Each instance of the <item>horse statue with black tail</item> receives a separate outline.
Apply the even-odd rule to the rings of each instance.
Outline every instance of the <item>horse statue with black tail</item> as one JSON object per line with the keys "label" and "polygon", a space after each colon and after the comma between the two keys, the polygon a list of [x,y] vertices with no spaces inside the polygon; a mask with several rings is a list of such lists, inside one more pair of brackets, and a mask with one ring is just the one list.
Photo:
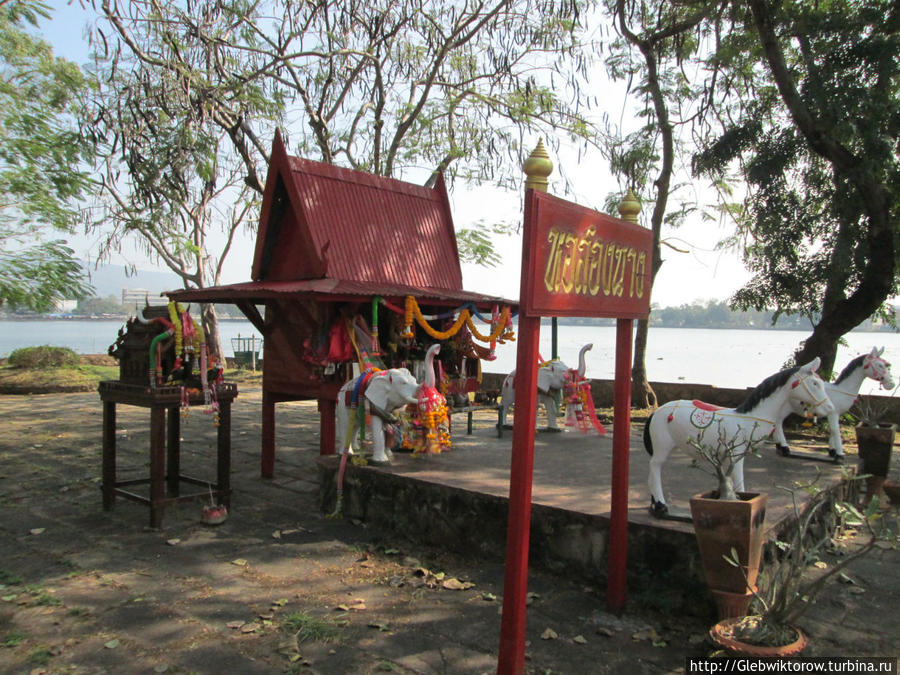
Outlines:
{"label": "horse statue with black tail", "polygon": [[[829,427],[829,457],[837,464],[843,463],[844,455],[840,430],[839,418],[851,408],[856,401],[863,381],[869,378],[879,383],[882,389],[891,390],[896,386],[891,371],[891,364],[883,358],[884,348],[873,347],[869,354],[859,356],[850,361],[833,383],[825,381],[825,391],[834,407],[833,412],[827,416]],[[792,454],[783,430],[782,422],[778,421],[774,437],[777,451],[784,456],[792,456],[805,459],[812,458],[809,454]],[[795,409],[795,413],[802,414],[803,410]]]}
{"label": "horse statue with black tail", "polygon": [[806,415],[827,416],[835,409],[825,392],[825,383],[816,373],[821,361],[817,358],[805,365],[784,370],[767,378],[755,388],[743,402],[735,408],[722,408],[697,401],[681,400],[671,401],[659,407],[647,420],[644,430],[644,442],[646,450],[651,456],[648,481],[651,498],[650,513],[657,518],[670,518],[662,487],[661,468],[673,449],[692,450],[691,442],[703,442],[706,430],[713,430],[717,437],[728,440],[734,460],[733,480],[736,491],[744,491],[743,456],[751,445],[766,439],[774,433],[777,425],[794,409],[802,410]]}

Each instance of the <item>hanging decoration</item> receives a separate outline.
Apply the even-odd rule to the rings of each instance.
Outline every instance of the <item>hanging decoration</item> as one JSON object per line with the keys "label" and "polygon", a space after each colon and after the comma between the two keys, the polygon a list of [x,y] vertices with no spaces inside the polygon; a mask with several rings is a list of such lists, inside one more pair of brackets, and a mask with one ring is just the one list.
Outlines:
{"label": "hanging decoration", "polygon": [[[413,319],[431,337],[438,340],[446,340],[454,336],[465,325],[475,338],[483,342],[491,343],[511,341],[515,339],[509,308],[504,308],[497,321],[487,321],[491,323],[492,331],[490,335],[484,335],[479,332],[472,321],[469,307],[465,306],[458,309],[459,313],[455,321],[448,329],[441,331],[434,329],[423,314],[417,302],[413,296],[407,296],[404,310],[405,322],[405,329],[401,337],[411,340],[414,336],[413,329]],[[433,318],[446,318],[453,315],[456,311]]]}
{"label": "hanging decoration", "polygon": [[[157,317],[146,319],[140,310],[136,315],[137,320],[144,325],[158,324],[164,330],[151,339],[148,352],[149,387],[176,386],[180,389],[181,416],[185,418],[189,416],[191,396],[202,394],[206,413],[212,415],[214,425],[219,426],[219,407],[214,386],[223,381],[224,370],[213,355],[209,354],[205,331],[200,323],[194,321],[187,309],[175,302],[170,302],[166,309],[169,318]],[[163,365],[164,356],[174,345],[174,358],[166,376]],[[199,362],[199,373],[195,376],[193,369],[195,361]],[[199,378],[199,389],[196,385]]]}
{"label": "hanging decoration", "polygon": [[563,395],[565,406],[565,426],[576,428],[586,435],[592,426],[599,435],[605,435],[607,431],[596,415],[591,389],[590,380],[580,375],[576,369],[569,369],[565,376],[565,383],[563,389]]}

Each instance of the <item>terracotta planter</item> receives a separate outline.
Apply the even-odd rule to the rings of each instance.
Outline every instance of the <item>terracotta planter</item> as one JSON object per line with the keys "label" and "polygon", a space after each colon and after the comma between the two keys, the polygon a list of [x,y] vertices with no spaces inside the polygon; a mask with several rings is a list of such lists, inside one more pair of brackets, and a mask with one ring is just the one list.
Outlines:
{"label": "terracotta planter", "polygon": [[717,615],[720,620],[731,618],[741,618],[747,615],[748,610],[750,603],[754,597],[753,592],[748,590],[743,593],[732,593],[714,589],[710,589],[716,604],[717,611]]}
{"label": "terracotta planter", "polygon": [[772,646],[754,645],[742,642],[732,636],[732,628],[741,618],[729,618],[721,621],[711,628],[709,634],[713,641],[722,647],[738,655],[762,658],[769,657],[785,657],[800,654],[807,645],[807,638],[801,630],[795,628],[797,639],[790,644],[782,646]]}
{"label": "terracotta planter", "polygon": [[894,424],[879,424],[878,426],[859,424],[855,429],[860,461],[860,472],[874,476],[885,477],[888,472],[895,435],[896,428]]}
{"label": "terracotta planter", "polygon": [[[742,596],[746,595],[749,586],[755,585],[757,579],[763,538],[767,495],[763,493],[739,493],[740,500],[721,500],[713,498],[714,492],[694,496],[690,501],[692,517],[706,581],[709,589]],[[732,548],[736,550],[747,579],[740,569],[725,561],[724,556],[731,556]]]}
{"label": "terracotta planter", "polygon": [[883,483],[882,488],[885,492],[889,500],[893,504],[900,504],[900,484],[890,480],[887,480]]}

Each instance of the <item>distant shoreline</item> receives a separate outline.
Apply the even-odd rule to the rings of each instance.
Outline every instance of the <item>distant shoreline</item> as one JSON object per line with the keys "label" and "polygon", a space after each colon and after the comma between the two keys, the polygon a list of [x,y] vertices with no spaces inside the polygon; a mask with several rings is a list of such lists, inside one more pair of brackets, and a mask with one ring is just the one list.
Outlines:
{"label": "distant shoreline", "polygon": [[[0,317],[0,323],[5,322],[12,323],[30,321],[63,322],[116,321],[126,321],[134,315],[123,314],[117,315],[83,316],[40,316],[18,317]],[[651,324],[651,330],[660,328],[694,330],[748,330],[771,331],[798,331],[798,328],[789,326],[782,327],[776,326],[720,326],[708,325],[686,326],[677,326],[661,324]],[[900,333],[886,325],[879,328],[869,326],[864,328],[855,328],[852,332],[875,333]],[[616,322],[591,324],[581,323],[571,323],[562,318],[557,324],[561,327],[569,326],[582,327],[594,325],[599,326],[614,326]],[[245,317],[226,317],[218,316],[218,322],[249,322]],[[550,319],[544,318],[541,326],[550,326]]]}
{"label": "distant shoreline", "polygon": [[[19,317],[0,317],[0,322],[50,321],[66,322],[81,321],[126,321],[134,315],[126,314],[118,315],[114,314],[108,315],[76,316],[41,316]],[[218,316],[218,322],[238,321],[245,322],[249,320],[244,317],[224,317]]]}

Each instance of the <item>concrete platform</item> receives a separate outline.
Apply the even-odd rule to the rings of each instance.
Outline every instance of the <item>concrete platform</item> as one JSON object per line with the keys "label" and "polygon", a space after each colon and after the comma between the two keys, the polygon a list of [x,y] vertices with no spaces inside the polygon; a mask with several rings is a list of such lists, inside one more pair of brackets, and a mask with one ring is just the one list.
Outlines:
{"label": "concrete platform", "polygon": [[[476,412],[473,435],[465,435],[465,425],[454,421],[453,450],[438,455],[418,456],[396,452],[391,467],[348,466],[344,483],[343,514],[401,532],[430,544],[502,558],[505,552],[512,431],[497,439],[495,411]],[[535,440],[532,504],[531,552],[532,564],[577,573],[603,583],[606,573],[607,532],[610,518],[612,437],[567,430],[561,433],[539,432]],[[647,485],[648,456],[642,446],[643,421],[632,424],[629,459],[629,585],[645,586],[663,578],[678,580],[686,601],[704,587],[692,523],[652,518],[648,511],[650,501]],[[768,493],[766,524],[770,540],[791,526],[794,506],[789,488],[796,483],[808,483],[817,479],[821,487],[846,490],[842,480],[845,469],[855,470],[856,456],[849,456],[844,468],[829,462],[780,457],[772,446],[766,446],[759,455],[745,460],[745,479],[747,491]],[[716,487],[714,478],[693,465],[691,455],[673,452],[663,469],[663,483],[670,508],[689,514],[689,497]],[[334,509],[338,457],[319,458],[323,509]],[[826,447],[810,440],[789,439],[793,449],[811,451],[827,461]]]}

